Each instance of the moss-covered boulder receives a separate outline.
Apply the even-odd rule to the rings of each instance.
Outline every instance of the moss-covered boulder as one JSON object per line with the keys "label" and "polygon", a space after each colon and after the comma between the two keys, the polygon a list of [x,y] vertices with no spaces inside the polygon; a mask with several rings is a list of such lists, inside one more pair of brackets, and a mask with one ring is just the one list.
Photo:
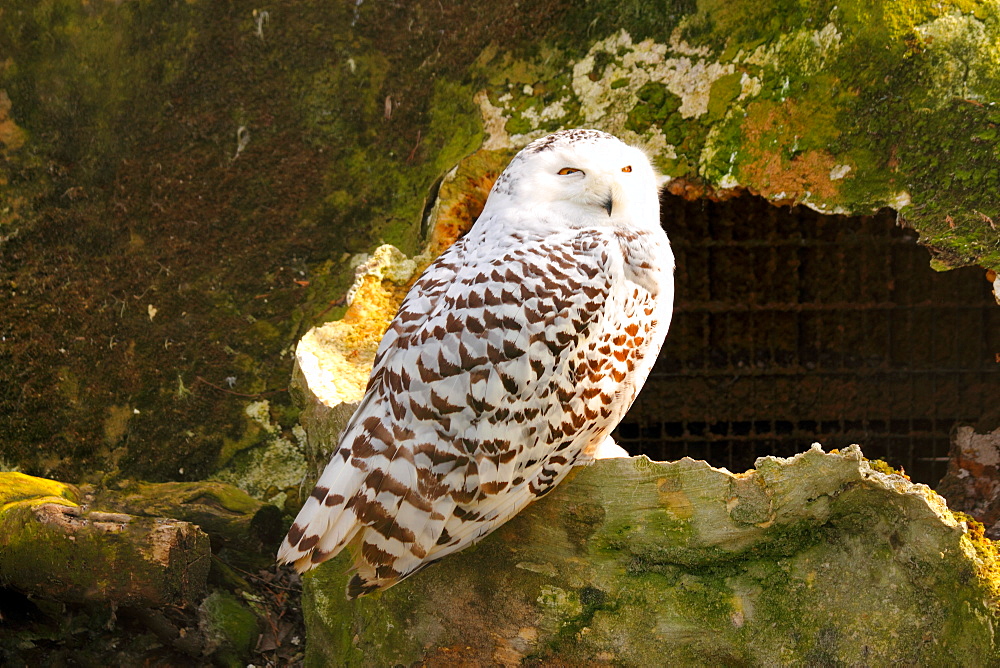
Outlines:
{"label": "moss-covered boulder", "polygon": [[674,4],[654,10],[640,2],[622,4],[620,29],[609,29],[564,48],[539,49],[537,55],[519,57],[495,49],[484,51],[480,65],[489,83],[477,99],[488,135],[484,148],[516,147],[560,127],[595,126],[647,147],[665,173],[678,179],[676,193],[697,196],[726,189],[747,189],[778,203],[802,203],[822,212],[865,214],[881,207],[894,207],[937,253],[938,268],[976,262],[995,268],[1000,266],[997,223],[1000,211],[993,194],[1000,186],[998,158],[1000,83],[1000,10],[994,2],[863,1],[801,3],[716,1]]}
{"label": "moss-covered boulder", "polygon": [[260,623],[256,615],[232,595],[219,591],[215,591],[204,599],[199,608],[200,625],[199,629],[206,639],[204,653],[213,655],[213,662],[217,665],[240,668],[247,665],[246,659],[258,638],[260,631]]}
{"label": "moss-covered boulder", "polygon": [[954,517],[935,493],[896,474],[876,472],[854,447],[842,453],[825,453],[817,447],[791,459],[761,458],[753,471],[736,475],[689,459],[658,464],[643,457],[596,462],[474,547],[450,557],[382,594],[347,603],[344,596],[347,565],[343,558],[321,567],[305,579],[305,611],[308,629],[307,665],[519,665],[523,664],[663,666],[668,656],[670,665],[996,665],[1000,658],[1000,642],[996,637],[1000,567],[994,546]]}

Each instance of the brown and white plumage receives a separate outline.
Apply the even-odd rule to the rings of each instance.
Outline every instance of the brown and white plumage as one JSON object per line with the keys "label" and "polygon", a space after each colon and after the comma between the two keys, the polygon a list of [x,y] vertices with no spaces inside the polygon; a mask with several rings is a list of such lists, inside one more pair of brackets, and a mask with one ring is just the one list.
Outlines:
{"label": "brown and white plumage", "polygon": [[426,565],[480,539],[556,485],[575,465],[589,461],[633,402],[657,355],[669,325],[673,298],[673,255],[660,225],[656,175],[645,154],[609,135],[595,130],[569,130],[537,140],[520,152],[496,182],[483,212],[468,234],[440,256],[414,284],[381,342],[364,399],[341,436],[340,446],[299,514],[278,555],[302,572],[336,555],[345,545],[355,546],[355,574],[347,589],[350,598],[389,587]]}

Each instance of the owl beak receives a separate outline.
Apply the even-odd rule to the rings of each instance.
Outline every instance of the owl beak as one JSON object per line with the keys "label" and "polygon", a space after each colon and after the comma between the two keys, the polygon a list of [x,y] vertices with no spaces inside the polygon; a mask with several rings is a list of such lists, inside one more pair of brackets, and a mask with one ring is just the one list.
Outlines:
{"label": "owl beak", "polygon": [[613,204],[613,200],[612,195],[609,193],[600,205],[606,210],[609,217],[612,215]]}

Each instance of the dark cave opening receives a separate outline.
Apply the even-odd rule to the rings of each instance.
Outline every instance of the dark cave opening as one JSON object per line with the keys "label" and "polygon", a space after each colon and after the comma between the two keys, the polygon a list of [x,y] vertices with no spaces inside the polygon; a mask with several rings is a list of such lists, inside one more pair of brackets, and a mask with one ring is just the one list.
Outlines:
{"label": "dark cave opening", "polygon": [[898,226],[892,210],[861,217],[822,214],[804,207],[777,207],[761,198],[747,195],[719,202],[707,200],[688,201],[666,193],[661,199],[663,223],[677,257],[675,312],[666,343],[641,394],[616,431],[615,439],[633,455],[644,454],[655,460],[673,460],[688,456],[737,472],[752,468],[757,456],[792,456],[818,441],[827,450],[858,442],[868,459],[880,458],[904,470],[916,481],[934,486],[946,472],[951,432],[960,423],[987,428],[1000,379],[1000,309],[981,268],[970,267],[939,273],[929,267],[929,251],[918,244],[915,232]]}

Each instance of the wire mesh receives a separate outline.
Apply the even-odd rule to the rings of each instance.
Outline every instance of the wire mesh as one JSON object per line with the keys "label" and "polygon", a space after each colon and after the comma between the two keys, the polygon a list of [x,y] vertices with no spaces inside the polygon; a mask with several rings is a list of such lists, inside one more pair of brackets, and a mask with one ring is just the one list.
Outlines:
{"label": "wire mesh", "polygon": [[756,458],[765,455],[791,456],[818,441],[828,449],[859,443],[868,458],[881,458],[905,470],[916,480],[934,485],[946,471],[951,431],[956,424],[975,424],[989,409],[987,403],[1000,387],[1000,311],[981,269],[973,267],[936,274],[930,267],[928,250],[917,244],[914,232],[898,227],[892,211],[864,217],[826,216],[802,207],[781,208],[749,195],[724,202],[690,202],[665,194],[662,218],[676,255],[676,309],[667,342],[639,398],[615,433],[616,440],[632,453],[669,461],[688,455],[737,472],[752,467]]}

